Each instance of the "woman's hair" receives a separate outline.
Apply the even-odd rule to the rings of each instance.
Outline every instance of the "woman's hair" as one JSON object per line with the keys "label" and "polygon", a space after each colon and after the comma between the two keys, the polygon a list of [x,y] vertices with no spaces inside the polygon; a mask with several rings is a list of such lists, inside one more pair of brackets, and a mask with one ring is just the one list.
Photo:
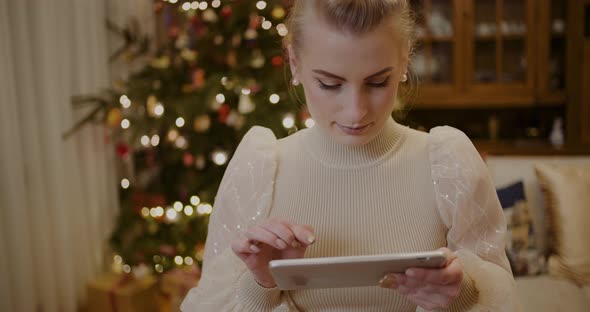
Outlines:
{"label": "woman's hair", "polygon": [[[286,59],[296,56],[303,45],[305,15],[307,10],[312,10],[330,25],[337,29],[359,35],[371,31],[386,21],[390,23],[392,34],[397,33],[402,40],[406,39],[408,44],[407,48],[408,58],[412,55],[415,41],[414,32],[414,18],[408,0],[292,0],[293,4],[289,12],[286,22],[288,33],[283,40],[283,45],[287,53],[286,47],[291,44],[295,55],[291,56],[286,53]],[[402,89],[401,98],[409,99],[414,93],[414,77],[408,73],[409,82]],[[290,93],[304,106],[295,89],[288,83]],[[406,109],[402,108],[400,112],[404,113]]]}
{"label": "woman's hair", "polygon": [[324,19],[327,23],[335,28],[355,34],[362,34],[372,30],[388,19],[391,19],[391,29],[408,40],[408,53],[412,50],[414,40],[413,33],[413,20],[410,8],[407,0],[294,0],[288,16],[286,22],[288,33],[284,40],[284,46],[291,44],[295,54],[302,47],[303,41],[305,18],[306,10],[311,9]]}

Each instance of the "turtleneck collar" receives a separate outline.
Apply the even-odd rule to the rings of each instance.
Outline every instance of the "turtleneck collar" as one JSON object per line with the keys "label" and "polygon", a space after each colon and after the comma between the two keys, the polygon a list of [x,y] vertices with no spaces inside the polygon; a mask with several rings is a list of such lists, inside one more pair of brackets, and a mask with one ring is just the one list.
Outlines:
{"label": "turtleneck collar", "polygon": [[323,130],[316,126],[302,131],[302,139],[304,147],[312,156],[330,167],[350,168],[370,166],[379,162],[395,150],[404,137],[405,131],[405,127],[396,123],[391,116],[386,122],[381,132],[374,138],[364,145],[352,146],[338,143]]}

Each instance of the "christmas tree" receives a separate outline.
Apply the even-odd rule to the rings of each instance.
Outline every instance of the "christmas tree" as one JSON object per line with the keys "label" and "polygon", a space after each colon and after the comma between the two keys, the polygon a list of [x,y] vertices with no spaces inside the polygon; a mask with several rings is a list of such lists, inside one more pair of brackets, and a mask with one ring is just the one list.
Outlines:
{"label": "christmas tree", "polygon": [[135,266],[143,264],[160,273],[179,266],[200,263],[207,230],[208,219],[216,193],[227,164],[245,132],[254,124],[270,128],[280,138],[299,128],[314,125],[297,100],[299,90],[289,89],[282,40],[288,31],[283,23],[288,5],[283,1],[198,1],[156,0],[153,5],[160,24],[160,45],[155,53],[150,54],[145,66],[129,75],[125,81],[116,82],[116,86],[101,103],[89,120],[104,112],[102,120],[108,127],[109,138],[115,145],[119,159],[121,211],[111,242],[116,255],[115,262],[123,271],[128,272]]}

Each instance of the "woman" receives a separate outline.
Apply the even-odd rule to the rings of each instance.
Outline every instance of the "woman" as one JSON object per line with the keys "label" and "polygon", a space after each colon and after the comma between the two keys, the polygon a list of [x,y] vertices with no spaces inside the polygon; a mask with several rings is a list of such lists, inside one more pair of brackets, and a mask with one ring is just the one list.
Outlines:
{"label": "woman", "polygon": [[[254,127],[246,134],[230,163],[220,186],[211,220],[200,286],[190,291],[182,306],[184,311],[413,311],[420,309],[511,311],[513,307],[513,277],[504,252],[505,220],[486,168],[474,147],[463,133],[450,127],[435,128],[428,134],[412,130],[396,123],[391,117],[399,83],[406,82],[409,57],[412,47],[412,25],[407,1],[399,0],[297,0],[290,13],[287,26],[290,32],[285,41],[294,85],[302,84],[307,106],[316,125],[278,141],[269,129]],[[301,290],[284,292],[277,289],[267,264],[271,259],[364,255],[442,249],[450,259],[442,269],[410,269],[403,274],[387,274],[376,287]]]}

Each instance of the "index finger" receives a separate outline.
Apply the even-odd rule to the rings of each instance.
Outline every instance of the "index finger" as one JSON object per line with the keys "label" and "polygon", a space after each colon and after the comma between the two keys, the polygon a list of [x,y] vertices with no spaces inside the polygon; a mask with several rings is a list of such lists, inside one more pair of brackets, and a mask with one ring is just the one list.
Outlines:
{"label": "index finger", "polygon": [[298,224],[290,224],[291,229],[292,231],[295,235],[298,241],[307,246],[313,244],[316,240],[313,229],[310,226]]}

